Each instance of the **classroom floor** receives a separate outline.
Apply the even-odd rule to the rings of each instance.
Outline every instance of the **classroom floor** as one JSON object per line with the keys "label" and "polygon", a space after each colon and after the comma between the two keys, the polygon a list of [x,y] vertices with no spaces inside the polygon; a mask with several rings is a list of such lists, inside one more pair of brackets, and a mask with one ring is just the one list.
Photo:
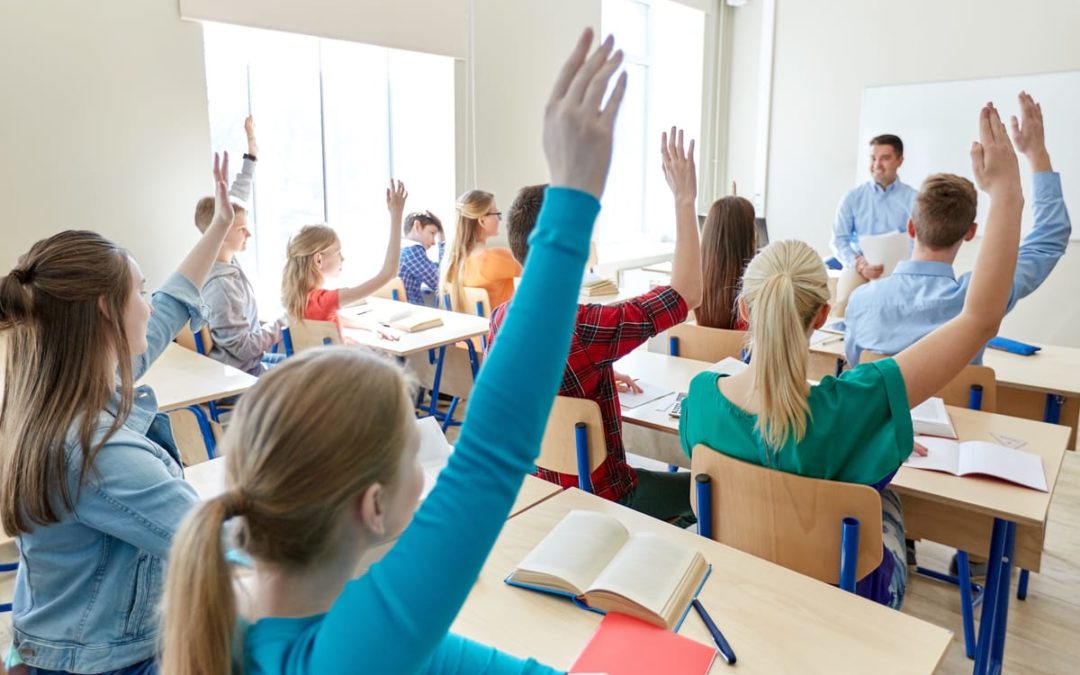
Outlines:
{"label": "classroom floor", "polygon": [[[1010,605],[1004,672],[1030,675],[1058,675],[1075,671],[1075,664],[1080,661],[1080,609],[1080,454],[1068,452],[1051,506],[1043,559],[1043,570],[1031,577],[1027,602],[1020,602],[1013,598]],[[971,673],[973,665],[964,655],[961,618],[956,590],[952,587],[917,576],[911,579],[903,611],[953,631],[953,642],[938,672],[942,675],[959,675]],[[927,542],[920,542],[918,549],[920,564],[946,569],[952,550]],[[11,598],[14,573],[0,574],[0,600]],[[0,614],[0,644],[10,644],[10,613]],[[0,560],[13,560],[15,556],[14,544],[0,547]],[[654,468],[649,460],[633,457],[632,464]]]}

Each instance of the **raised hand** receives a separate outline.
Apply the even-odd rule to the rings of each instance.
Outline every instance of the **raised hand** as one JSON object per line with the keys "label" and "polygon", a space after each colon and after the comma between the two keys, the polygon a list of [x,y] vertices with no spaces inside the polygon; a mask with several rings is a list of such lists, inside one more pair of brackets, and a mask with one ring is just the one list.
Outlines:
{"label": "raised hand", "polygon": [[402,181],[391,179],[388,189],[386,191],[386,199],[388,210],[400,220],[403,213],[408,194]]}
{"label": "raised hand", "polygon": [[231,228],[234,218],[234,210],[228,195],[228,171],[229,157],[227,151],[220,155],[216,152],[214,156],[213,175],[215,186],[215,207],[211,227],[223,221]]}
{"label": "raised hand", "polygon": [[614,122],[626,88],[626,72],[620,75],[605,106],[600,107],[610,79],[622,61],[622,51],[612,53],[614,40],[610,36],[586,59],[593,35],[591,29],[586,29],[560,72],[545,110],[543,142],[553,186],[575,188],[601,198],[610,165]]}
{"label": "raised hand", "polygon": [[666,180],[677,201],[695,203],[697,194],[696,185],[696,168],[693,156],[695,143],[692,138],[687,149],[684,145],[684,131],[673,126],[670,133],[666,132],[662,133],[661,144],[662,166]]}
{"label": "raised hand", "polygon": [[1011,128],[1013,141],[1017,151],[1024,154],[1032,165],[1033,171],[1052,171],[1049,156],[1045,144],[1044,127],[1041,106],[1028,93],[1021,91],[1018,97],[1021,113],[1021,118],[1019,122],[1016,116],[1011,116]]}
{"label": "raised hand", "polygon": [[248,149],[247,153],[257,158],[259,151],[254,130],[254,123],[253,116],[249,115],[245,118],[244,127],[247,139]]}
{"label": "raised hand", "polygon": [[996,109],[991,102],[981,109],[979,121],[980,139],[972,144],[971,152],[973,171],[977,186],[994,198],[1015,197],[1022,197],[1017,158],[1005,128]]}

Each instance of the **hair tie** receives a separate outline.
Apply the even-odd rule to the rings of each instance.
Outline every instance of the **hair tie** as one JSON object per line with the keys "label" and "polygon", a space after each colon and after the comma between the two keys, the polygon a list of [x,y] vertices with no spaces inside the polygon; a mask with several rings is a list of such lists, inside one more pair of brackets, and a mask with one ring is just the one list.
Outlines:
{"label": "hair tie", "polygon": [[17,268],[12,270],[10,274],[22,285],[26,285],[32,283],[34,274],[33,268],[29,268],[23,269]]}
{"label": "hair tie", "polygon": [[234,517],[245,515],[249,509],[250,502],[246,494],[241,489],[235,489],[224,493],[221,497],[226,510],[225,519],[230,519]]}

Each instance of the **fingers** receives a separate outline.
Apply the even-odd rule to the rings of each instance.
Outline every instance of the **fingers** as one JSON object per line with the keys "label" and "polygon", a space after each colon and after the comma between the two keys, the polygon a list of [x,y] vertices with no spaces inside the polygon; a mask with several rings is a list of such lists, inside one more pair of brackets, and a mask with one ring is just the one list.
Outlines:
{"label": "fingers", "polygon": [[577,71],[564,98],[568,99],[572,102],[583,102],[588,86],[607,61],[613,47],[614,38],[609,35],[600,46]]}
{"label": "fingers", "polygon": [[980,176],[985,170],[984,146],[978,141],[973,141],[970,152],[972,161],[973,171],[976,176]]}
{"label": "fingers", "polygon": [[1014,115],[1010,117],[1010,126],[1012,135],[1014,140],[1018,140],[1021,136],[1021,129],[1017,117]]}
{"label": "fingers", "polygon": [[990,104],[988,103],[981,109],[979,117],[979,142],[984,145],[992,143],[992,134],[990,120]]}
{"label": "fingers", "polygon": [[570,56],[561,69],[549,100],[549,106],[565,97],[572,81],[584,62],[593,37],[593,32],[591,28],[585,28]]}
{"label": "fingers", "polygon": [[222,153],[221,168],[221,174],[220,179],[225,182],[227,182],[229,174],[229,154],[227,150]]}
{"label": "fingers", "polygon": [[623,71],[618,78],[605,106],[601,112],[601,118],[610,129],[613,125],[625,93],[628,77],[626,71]]}
{"label": "fingers", "polygon": [[617,50],[605,61],[589,83],[584,96],[584,104],[588,110],[593,111],[598,109],[611,77],[621,64],[623,59],[623,54],[622,50]]}
{"label": "fingers", "polygon": [[668,139],[668,132],[662,132],[661,141],[661,152],[665,168],[671,161],[671,154],[669,150]]}

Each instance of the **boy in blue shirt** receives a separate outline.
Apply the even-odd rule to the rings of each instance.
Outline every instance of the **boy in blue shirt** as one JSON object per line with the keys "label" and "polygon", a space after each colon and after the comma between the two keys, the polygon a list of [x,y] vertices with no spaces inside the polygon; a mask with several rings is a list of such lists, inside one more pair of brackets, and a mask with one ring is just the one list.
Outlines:
{"label": "boy in blue shirt", "polygon": [[[402,279],[409,303],[421,305],[438,305],[432,300],[438,287],[439,269],[445,247],[444,232],[440,220],[429,211],[409,213],[403,224],[404,236],[402,240],[398,276]],[[437,240],[437,257],[433,260],[428,252],[435,245]]]}
{"label": "boy in blue shirt", "polygon": [[[975,236],[976,192],[969,179],[949,174],[937,174],[927,178],[922,186],[907,228],[915,243],[911,260],[899,263],[891,276],[860,287],[851,296],[845,314],[845,346],[847,361],[852,368],[858,363],[862,352],[867,350],[888,355],[896,354],[960,313],[971,279],[971,273],[956,276],[952,266],[961,245]],[[1071,225],[1063,198],[1059,174],[1053,171],[1045,143],[1041,107],[1024,91],[1019,96],[1022,125],[1013,117],[1011,123],[1015,148],[1027,158],[1033,172],[1034,228],[1022,239],[1007,311],[1021,298],[1031,294],[1046,279],[1066,249],[1071,231]],[[981,350],[972,362],[981,364]]]}

